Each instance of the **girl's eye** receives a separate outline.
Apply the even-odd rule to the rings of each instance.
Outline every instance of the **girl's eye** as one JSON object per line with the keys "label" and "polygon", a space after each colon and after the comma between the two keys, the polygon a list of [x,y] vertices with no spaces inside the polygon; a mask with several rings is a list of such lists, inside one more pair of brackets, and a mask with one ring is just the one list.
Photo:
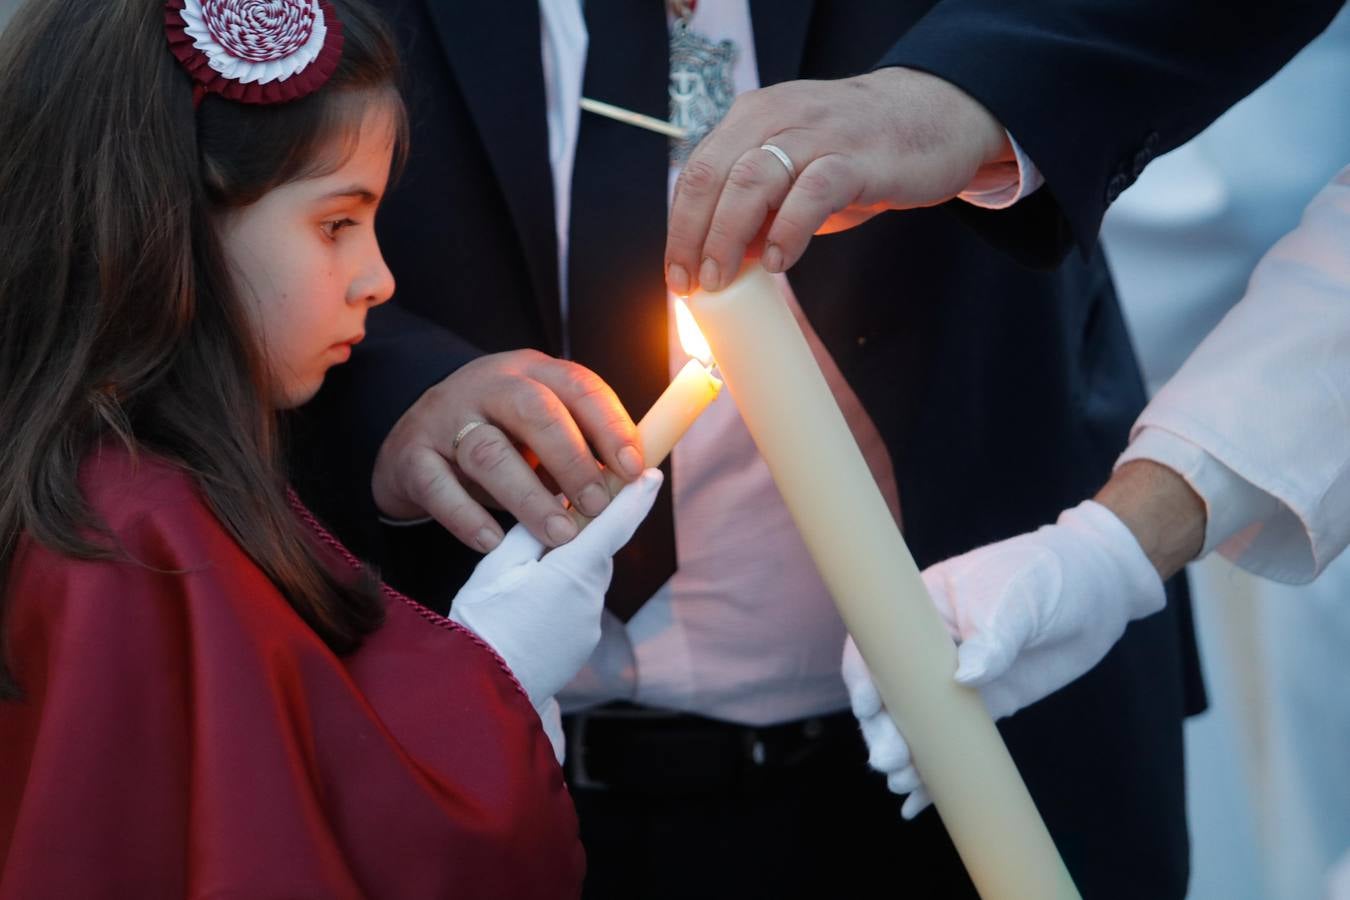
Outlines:
{"label": "girl's eye", "polygon": [[357,224],[355,221],[348,218],[328,221],[321,224],[321,230],[330,240],[335,239],[337,232],[343,228]]}

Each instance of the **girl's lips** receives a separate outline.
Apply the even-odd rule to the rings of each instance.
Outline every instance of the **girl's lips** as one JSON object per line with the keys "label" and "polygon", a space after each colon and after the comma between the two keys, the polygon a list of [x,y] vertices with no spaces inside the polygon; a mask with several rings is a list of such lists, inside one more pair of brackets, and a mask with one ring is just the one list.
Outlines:
{"label": "girl's lips", "polygon": [[333,344],[329,347],[329,351],[340,358],[341,363],[347,361],[350,357],[352,353],[352,348],[363,340],[365,336],[364,332],[357,334],[350,338]]}

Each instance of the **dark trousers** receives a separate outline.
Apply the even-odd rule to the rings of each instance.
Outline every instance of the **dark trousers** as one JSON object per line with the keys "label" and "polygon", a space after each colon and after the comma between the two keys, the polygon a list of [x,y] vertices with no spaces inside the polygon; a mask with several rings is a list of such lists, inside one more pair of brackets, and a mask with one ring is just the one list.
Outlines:
{"label": "dark trousers", "polygon": [[976,900],[976,894],[936,814],[931,809],[909,824],[899,814],[901,800],[888,792],[883,778],[866,767],[866,750],[854,719],[848,712],[762,729],[743,728],[695,716],[657,714],[624,705],[564,719],[569,739],[567,777],[577,808],[589,866],[583,896],[589,900],[812,898],[879,896]]}

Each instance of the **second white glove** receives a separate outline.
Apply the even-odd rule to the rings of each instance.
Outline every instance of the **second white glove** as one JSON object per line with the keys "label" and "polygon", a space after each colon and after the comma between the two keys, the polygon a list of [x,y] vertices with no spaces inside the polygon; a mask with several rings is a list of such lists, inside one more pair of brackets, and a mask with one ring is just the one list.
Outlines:
{"label": "second white glove", "polygon": [[663,479],[659,470],[651,469],[618,492],[609,505],[571,541],[545,554],[545,547],[519,523],[509,531],[497,548],[484,557],[453,601],[449,617],[474,631],[494,648],[511,669],[538,710],[580,671],[600,640],[604,596],[611,580],[613,555],[626,544],[651,508]]}
{"label": "second white glove", "polygon": [[[1055,692],[1093,668],[1119,639],[1129,621],[1160,611],[1166,602],[1162,581],[1132,533],[1110,510],[1092,500],[1062,513],[1056,523],[949,559],[922,572],[930,597],[959,645],[956,681],[978,688],[993,718],[1000,719]],[[872,766],[888,775],[888,786],[894,793],[912,793],[901,810],[910,819],[929,803],[905,741],[887,712],[851,637],[846,641],[842,670],[854,713],[860,721]]]}

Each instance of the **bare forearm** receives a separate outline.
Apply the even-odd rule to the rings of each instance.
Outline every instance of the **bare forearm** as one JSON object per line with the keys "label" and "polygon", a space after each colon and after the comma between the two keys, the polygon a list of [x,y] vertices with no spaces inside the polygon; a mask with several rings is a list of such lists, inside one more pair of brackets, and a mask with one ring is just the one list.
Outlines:
{"label": "bare forearm", "polygon": [[1204,543],[1206,520],[1206,505],[1179,474],[1153,461],[1140,459],[1129,462],[1116,470],[1094,499],[1112,511],[1130,530],[1161,577],[1165,579],[1176,573],[1199,553]]}

